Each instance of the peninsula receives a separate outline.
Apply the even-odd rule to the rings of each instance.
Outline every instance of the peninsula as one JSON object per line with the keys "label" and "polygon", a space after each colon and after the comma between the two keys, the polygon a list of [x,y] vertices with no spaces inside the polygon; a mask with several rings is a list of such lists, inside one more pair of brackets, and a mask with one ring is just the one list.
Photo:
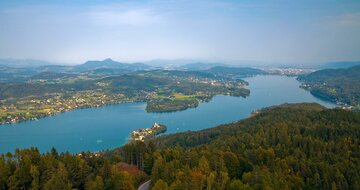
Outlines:
{"label": "peninsula", "polygon": [[158,135],[162,133],[166,132],[167,128],[166,126],[161,124],[156,123],[155,122],[151,128],[144,128],[132,131],[131,136],[131,141],[139,141],[143,142],[146,140],[152,139],[156,137]]}

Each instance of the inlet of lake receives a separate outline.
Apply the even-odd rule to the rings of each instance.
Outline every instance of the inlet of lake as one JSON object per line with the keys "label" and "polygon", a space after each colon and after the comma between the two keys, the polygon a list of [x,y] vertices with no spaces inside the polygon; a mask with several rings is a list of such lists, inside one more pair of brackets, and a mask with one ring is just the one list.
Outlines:
{"label": "inlet of lake", "polygon": [[279,76],[256,76],[243,79],[249,82],[250,96],[245,98],[220,95],[214,97],[210,102],[202,103],[196,108],[189,109],[182,111],[167,113],[148,113],[145,111],[146,103],[128,103],[105,106],[98,108],[79,109],[33,121],[28,121],[19,123],[0,125],[0,153],[13,152],[17,148],[37,147],[42,152],[49,151],[53,146],[60,152],[68,151],[74,153],[85,151],[96,151],[115,148],[127,143],[129,135],[135,129],[151,127],[154,122],[163,124],[168,127],[167,134],[171,133],[182,132],[190,130],[194,131],[214,127],[218,125],[232,122],[246,118],[250,115],[252,111],[265,107],[285,103],[316,102],[322,105],[330,108],[336,105],[323,101],[311,95],[309,92],[299,88],[300,84],[295,77]]}

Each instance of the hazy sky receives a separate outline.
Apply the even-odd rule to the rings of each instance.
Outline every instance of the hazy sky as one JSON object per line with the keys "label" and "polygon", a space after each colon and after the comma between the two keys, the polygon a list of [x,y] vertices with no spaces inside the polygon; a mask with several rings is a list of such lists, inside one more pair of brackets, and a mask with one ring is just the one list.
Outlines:
{"label": "hazy sky", "polygon": [[12,0],[0,0],[0,58],[27,58],[45,60],[66,63],[80,63],[90,59],[102,59],[110,57],[116,60],[130,62],[157,59],[177,59],[181,58],[214,61],[230,61],[247,60],[273,62],[305,63],[344,60],[360,60],[360,0],[266,0],[209,1],[203,0],[175,1],[97,1],[75,0],[42,1],[26,0],[22,1]]}

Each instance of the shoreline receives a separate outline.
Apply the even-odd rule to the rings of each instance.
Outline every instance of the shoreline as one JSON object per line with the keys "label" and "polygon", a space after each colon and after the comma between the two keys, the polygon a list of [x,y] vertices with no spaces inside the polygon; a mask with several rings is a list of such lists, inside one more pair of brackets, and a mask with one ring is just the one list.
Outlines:
{"label": "shoreline", "polygon": [[142,128],[132,131],[130,135],[130,139],[128,142],[128,143],[137,142],[143,142],[154,139],[161,134],[166,132],[167,130],[167,126],[162,124],[159,124],[155,122],[152,126],[151,128]]}
{"label": "shoreline", "polygon": [[210,96],[212,97],[207,97],[203,100],[204,99],[199,99],[197,100],[198,102],[196,106],[191,106],[183,107],[180,109],[175,109],[177,110],[172,109],[162,110],[159,111],[155,110],[148,110],[147,107],[150,100],[131,100],[118,102],[112,103],[105,103],[102,105],[92,106],[88,106],[72,108],[67,110],[61,111],[55,113],[40,115],[40,116],[28,119],[20,119],[13,122],[4,122],[0,121],[0,127],[6,125],[18,124],[19,123],[31,121],[37,121],[44,118],[49,117],[60,114],[76,110],[87,109],[98,108],[113,105],[131,103],[140,103],[142,102],[147,104],[145,110],[148,113],[169,113],[183,111],[190,109],[196,108],[202,103],[210,102],[214,97],[218,95],[222,95],[229,96],[247,98],[245,97],[250,96],[250,92],[249,90],[249,94],[245,95],[237,96],[229,94],[217,94]]}
{"label": "shoreline", "polygon": [[[137,128],[141,128],[150,127],[149,124],[151,125],[154,121],[158,120],[160,122],[164,122],[166,121],[158,119],[159,116],[168,118],[173,116],[166,116],[169,115],[173,115],[169,113],[157,114],[149,114],[144,111],[143,111],[146,105],[142,103],[139,104],[135,103],[133,105],[135,106],[137,111],[135,112],[141,112],[145,114],[149,115],[149,120],[148,124],[135,126],[130,130],[129,130],[125,133],[121,134],[120,135],[120,136],[124,138],[119,138],[117,143],[109,144],[109,146],[103,147],[99,147],[96,145],[90,146],[84,149],[77,149],[69,151],[71,152],[77,152],[77,150],[81,150],[79,151],[86,150],[97,151],[109,149],[117,147],[119,145],[125,144],[129,141],[127,141],[126,137],[128,137],[130,132],[135,129]],[[188,129],[184,128],[180,127],[180,131],[176,130],[176,128],[180,126],[173,126],[172,122],[168,123],[167,122],[165,124],[169,125],[168,134],[170,131],[170,134],[174,133],[183,132],[187,130]],[[238,115],[243,113],[244,108],[236,106],[235,108],[239,111],[239,113],[233,120],[227,120],[225,123],[233,122],[243,118],[244,117]],[[48,122],[48,118],[44,120],[39,122],[35,122],[31,123],[31,125],[37,126],[38,125],[43,127],[44,129]],[[211,102],[218,102],[216,97],[223,97],[227,99],[226,97],[232,98],[230,102],[237,101],[238,100],[234,100],[234,97],[227,96],[221,95],[216,95],[213,100],[209,103],[207,104],[212,104]],[[262,104],[261,104],[252,109],[247,113],[244,116],[248,117],[250,114],[250,112],[260,108],[266,107],[268,106],[262,106]],[[113,110],[117,109],[118,106],[122,108],[121,104],[119,105],[109,105],[109,107]],[[9,130],[4,130],[7,128],[12,128],[12,126],[5,126],[3,127],[4,131],[11,131]],[[319,100],[319,103],[317,98],[312,99],[320,104],[324,102],[320,101]],[[21,124],[22,127],[26,127],[30,124],[23,123],[25,124]],[[202,130],[203,128],[199,129],[195,127],[191,130]],[[293,79],[286,77],[283,78],[286,80],[293,80]],[[99,124],[99,130],[102,130],[100,121]],[[261,77],[260,79],[265,80],[269,80],[266,78]],[[46,148],[49,147],[45,145],[43,146],[42,145],[38,147],[44,147]],[[242,102],[242,98],[235,98],[237,99]],[[258,91],[254,91],[255,95],[259,93]],[[52,124],[51,120],[54,120],[52,119],[49,120],[49,124]],[[9,140],[9,142],[16,142],[13,140]],[[256,87],[255,82],[252,88]],[[94,109],[94,111],[97,110],[102,110],[103,108],[101,109]],[[206,127],[212,126],[216,126],[211,124]],[[269,104],[272,105],[278,105],[276,104]],[[181,114],[182,116],[182,112],[178,112]],[[13,145],[9,145],[10,148]],[[15,149],[9,149],[10,151]],[[190,109],[193,110],[198,110],[196,109]],[[133,104],[131,102],[130,105],[132,105]],[[199,111],[203,110],[205,109],[199,109],[201,110]],[[32,133],[33,132],[29,132],[29,134]],[[56,147],[56,144],[53,145]],[[224,98],[220,98],[221,100]],[[58,117],[60,116],[56,116],[56,118]],[[115,134],[118,136],[119,134]],[[41,150],[45,150],[47,149],[43,149]],[[231,104],[232,106],[232,103],[228,103]],[[202,105],[198,106],[201,107]],[[81,112],[83,112],[82,109]],[[95,137],[94,140],[96,140]],[[26,143],[25,146],[27,146]],[[204,106],[207,107],[209,106]],[[223,109],[226,110],[228,109]],[[223,112],[226,113],[228,112]],[[71,115],[73,114],[72,112]]]}
{"label": "shoreline", "polygon": [[114,105],[130,103],[136,103],[147,102],[138,100],[140,101],[133,100],[135,101],[125,101],[121,102],[104,104],[99,106],[87,106],[74,108],[63,111],[58,112],[50,114],[46,114],[36,117],[28,119],[20,119],[16,121],[12,122],[0,122],[0,127],[3,125],[9,125],[21,123],[26,122],[37,121],[41,119],[65,113],[77,110],[86,109],[90,109],[99,108],[107,106]]}

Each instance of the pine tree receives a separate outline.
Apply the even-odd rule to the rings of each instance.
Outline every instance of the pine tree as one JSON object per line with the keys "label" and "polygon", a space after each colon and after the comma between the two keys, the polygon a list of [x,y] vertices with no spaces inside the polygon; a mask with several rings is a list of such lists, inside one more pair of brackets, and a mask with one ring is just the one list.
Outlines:
{"label": "pine tree", "polygon": [[40,174],[37,166],[33,165],[31,165],[30,172],[32,179],[31,186],[31,190],[39,190],[40,188]]}
{"label": "pine tree", "polygon": [[68,178],[68,173],[63,163],[59,163],[59,165],[56,173],[54,173],[50,180],[47,182],[46,183],[44,187],[45,190],[71,190],[72,186],[72,185],[69,179]]}
{"label": "pine tree", "polygon": [[86,184],[85,189],[88,190],[104,190],[104,186],[103,179],[99,176],[95,176],[97,177],[93,180],[89,180]]}

